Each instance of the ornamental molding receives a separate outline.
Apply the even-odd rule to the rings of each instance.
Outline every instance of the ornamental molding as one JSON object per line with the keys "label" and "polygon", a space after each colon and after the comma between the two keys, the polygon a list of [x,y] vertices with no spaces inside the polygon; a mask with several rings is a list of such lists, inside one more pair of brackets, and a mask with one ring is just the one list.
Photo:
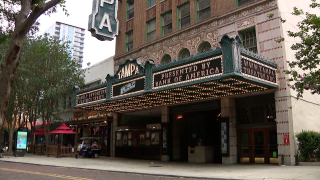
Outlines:
{"label": "ornamental molding", "polygon": [[255,17],[251,17],[251,18],[235,23],[237,24],[237,28],[242,28],[250,25],[255,24]]}
{"label": "ornamental molding", "polygon": [[155,52],[152,54],[152,56],[154,60],[156,65],[159,65],[162,57],[164,55],[164,51],[162,50]]}
{"label": "ornamental molding", "polygon": [[210,40],[212,48],[213,49],[218,46],[218,30],[214,30],[214,31],[208,33],[206,37]]}
{"label": "ornamental molding", "polygon": [[172,59],[177,59],[177,56],[181,48],[181,44],[178,44],[172,47],[169,47],[168,50],[171,55]]}
{"label": "ornamental molding", "polygon": [[140,57],[142,65],[143,64],[145,64],[147,60],[148,62],[149,58],[146,54],[146,56]]}
{"label": "ornamental molding", "polygon": [[201,38],[200,37],[196,37],[194,38],[193,38],[189,40],[187,40],[187,45],[192,52],[192,54],[196,54],[197,53],[197,49],[201,41]]}
{"label": "ornamental molding", "polygon": [[[277,0],[270,1],[266,1],[258,3],[253,7],[247,7],[243,10],[238,10],[234,12],[221,17],[222,18],[216,18],[213,20],[189,30],[178,33],[176,35],[172,36],[148,46],[143,47],[140,51],[133,53],[129,56],[128,55],[118,56],[120,58],[116,60],[122,62],[126,60],[125,56],[129,57],[133,59],[139,57],[143,57],[149,53],[154,54],[159,52],[163,46],[167,46],[172,47],[177,43],[184,44],[185,39],[188,37],[192,37],[197,39],[200,37],[194,37],[203,32],[207,32],[207,37],[212,42],[212,47],[220,45],[216,41],[214,34],[220,26],[230,23],[235,23],[236,19],[241,19],[248,18],[242,21],[235,24],[240,27],[244,27],[246,25],[250,25],[247,23],[254,23],[255,20],[254,17],[249,18],[248,16],[252,16],[258,13],[266,11],[270,11],[270,9],[277,7]],[[193,53],[196,54],[196,46],[192,45],[192,41],[188,40],[190,45],[186,44],[191,47]]]}

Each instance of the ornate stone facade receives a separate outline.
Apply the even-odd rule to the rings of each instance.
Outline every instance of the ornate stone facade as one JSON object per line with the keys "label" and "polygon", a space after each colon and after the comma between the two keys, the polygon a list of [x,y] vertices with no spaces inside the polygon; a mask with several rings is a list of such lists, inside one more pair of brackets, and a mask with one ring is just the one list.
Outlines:
{"label": "ornate stone facade", "polygon": [[[184,48],[188,48],[192,54],[196,54],[198,46],[201,42],[209,40],[213,49],[219,45],[218,41],[221,36],[226,33],[220,31],[221,28],[228,25],[233,24],[237,27],[242,27],[256,24],[254,18],[256,14],[265,12],[270,11],[277,8],[277,4],[276,0],[272,0],[257,5],[257,6],[240,11],[236,10],[231,14],[225,15],[219,18],[215,18],[207,22],[199,24],[199,25],[187,30],[179,32],[158,41],[155,41],[155,43],[147,46],[142,47],[142,49],[138,51],[134,50],[121,56],[115,57],[115,64],[116,66],[122,63],[127,59],[141,58],[142,59],[150,59],[154,60],[156,65],[160,64],[162,57],[166,54],[170,54],[172,59],[177,59],[177,56],[179,53],[175,45],[180,44],[179,50]],[[205,37],[198,35],[205,32]],[[165,47],[169,47],[166,52]],[[236,29],[233,30],[236,32]]]}

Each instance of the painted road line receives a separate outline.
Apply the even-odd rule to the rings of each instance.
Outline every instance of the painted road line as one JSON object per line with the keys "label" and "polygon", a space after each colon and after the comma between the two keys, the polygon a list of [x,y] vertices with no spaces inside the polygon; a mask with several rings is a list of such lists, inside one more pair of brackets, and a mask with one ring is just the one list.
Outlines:
{"label": "painted road line", "polygon": [[7,171],[18,172],[23,173],[34,174],[46,176],[56,177],[65,179],[69,179],[76,180],[74,179],[81,180],[93,180],[91,179],[78,177],[70,176],[56,174],[44,173],[38,172],[28,171],[22,170],[12,169],[4,168],[0,168],[0,170]]}

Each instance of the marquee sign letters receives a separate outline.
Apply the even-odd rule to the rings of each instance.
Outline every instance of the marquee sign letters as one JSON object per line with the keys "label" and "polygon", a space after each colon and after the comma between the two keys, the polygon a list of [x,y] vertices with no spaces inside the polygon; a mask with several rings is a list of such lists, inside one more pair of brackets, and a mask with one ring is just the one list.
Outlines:
{"label": "marquee sign letters", "polygon": [[102,100],[106,99],[106,88],[104,88],[106,87],[95,90],[87,92],[80,94],[77,95],[76,98],[77,105],[85,104]]}
{"label": "marquee sign letters", "polygon": [[276,70],[265,65],[261,63],[256,62],[248,58],[243,58],[241,59],[242,73],[243,73],[256,78],[264,80],[269,82],[276,83]]}
{"label": "marquee sign letters", "polygon": [[109,41],[113,40],[116,35],[118,35],[119,23],[117,17],[118,4],[118,0],[93,0],[93,11],[91,15],[89,17],[89,26],[88,28],[92,35],[93,36],[100,40],[104,41],[105,40],[109,40]]}
{"label": "marquee sign letters", "polygon": [[124,65],[120,70],[118,73],[119,80],[120,79],[121,79],[129,77],[135,74],[139,74],[139,69],[138,65],[134,63],[129,63],[131,64]]}
{"label": "marquee sign letters", "polygon": [[164,71],[156,73],[153,76],[153,86],[154,88],[158,88],[172,85],[185,82],[197,80],[201,78],[206,78],[219,75],[222,73],[221,59],[220,55],[219,57],[216,57],[193,63],[181,66]]}
{"label": "marquee sign letters", "polygon": [[116,97],[139,92],[144,91],[145,85],[145,77],[141,77],[141,78],[134,79],[134,80],[121,83],[117,84],[112,86],[113,98]]}

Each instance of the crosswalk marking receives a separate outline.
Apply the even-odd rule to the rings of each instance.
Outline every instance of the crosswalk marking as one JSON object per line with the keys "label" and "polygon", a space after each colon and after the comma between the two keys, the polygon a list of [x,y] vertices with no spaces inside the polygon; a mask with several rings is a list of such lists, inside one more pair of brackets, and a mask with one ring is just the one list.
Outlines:
{"label": "crosswalk marking", "polygon": [[34,174],[46,176],[56,177],[65,179],[78,180],[93,180],[91,179],[78,177],[63,175],[56,174],[44,173],[38,172],[28,171],[15,169],[1,168],[0,169],[0,170],[7,171],[19,172],[23,173]]}

